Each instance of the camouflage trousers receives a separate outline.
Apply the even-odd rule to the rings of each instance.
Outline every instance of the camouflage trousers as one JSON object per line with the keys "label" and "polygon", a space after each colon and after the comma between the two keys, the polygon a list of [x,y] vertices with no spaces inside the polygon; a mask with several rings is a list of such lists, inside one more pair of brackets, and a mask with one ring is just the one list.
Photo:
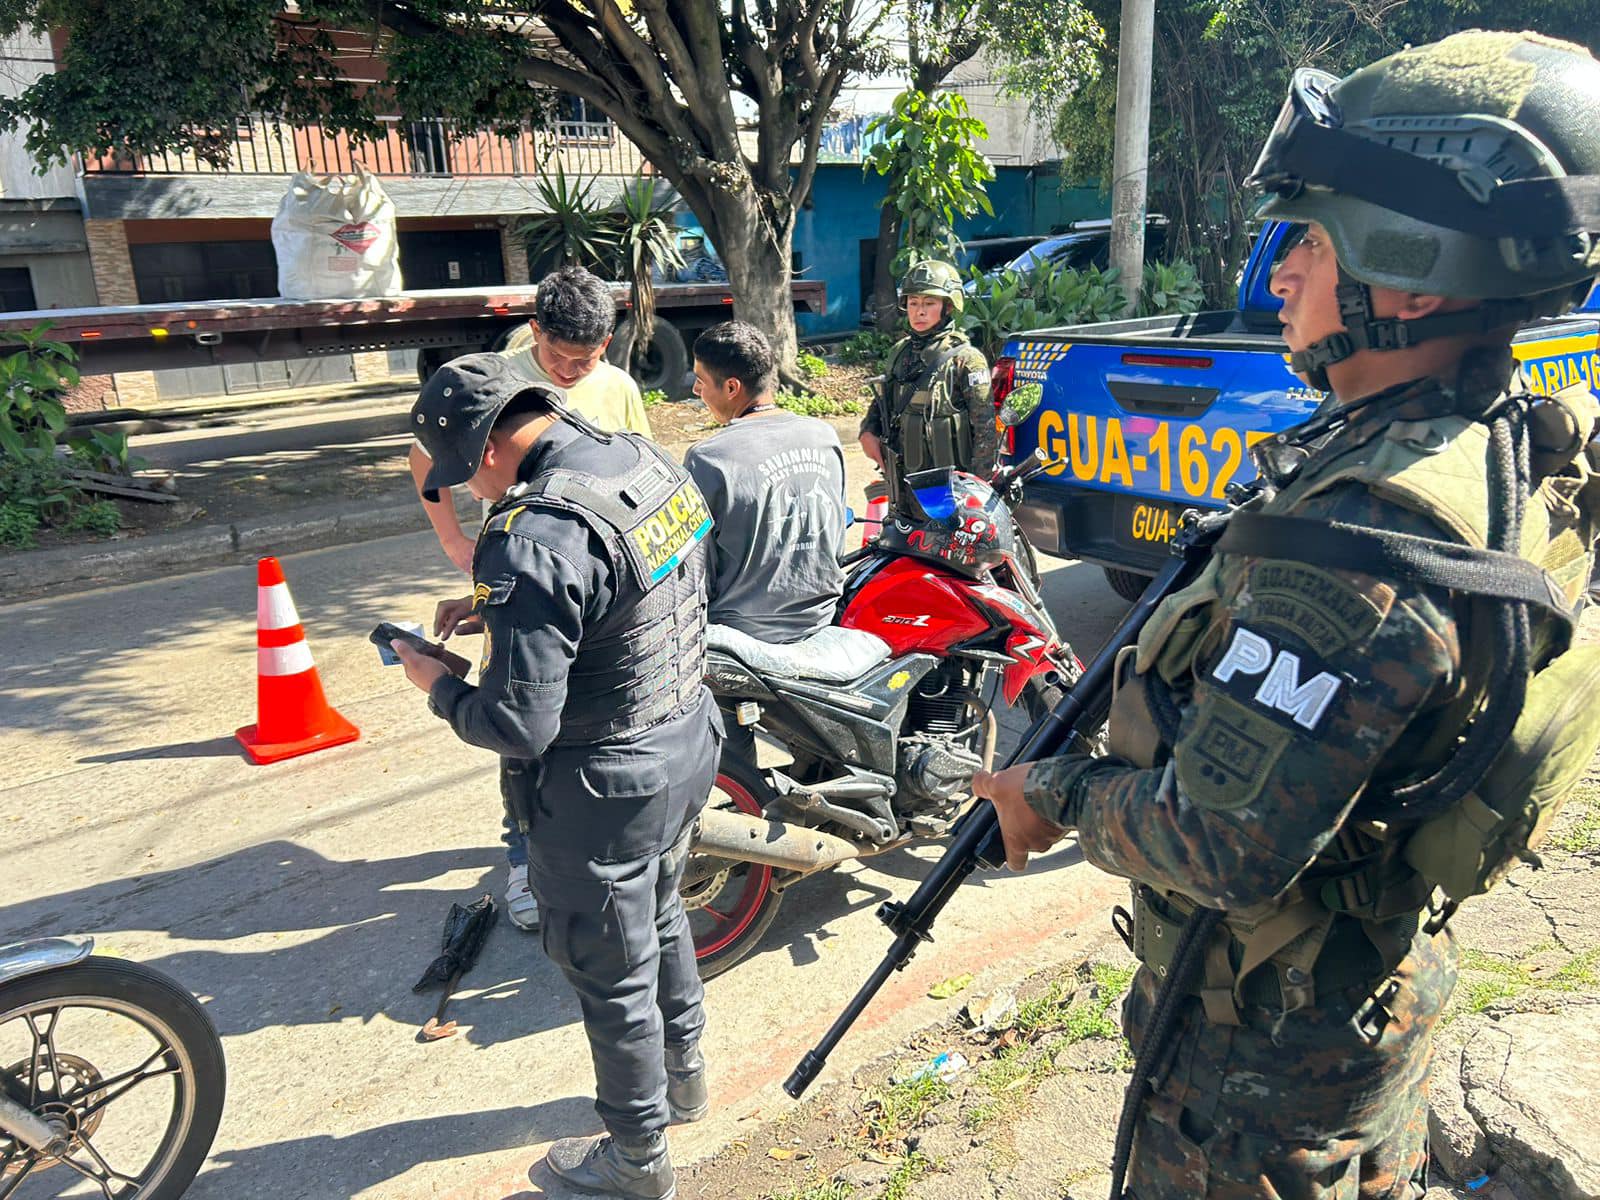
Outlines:
{"label": "camouflage trousers", "polygon": [[[1456,980],[1455,952],[1448,933],[1419,937],[1390,981],[1396,985],[1378,1010],[1369,1002],[1319,997],[1317,1007],[1284,1015],[1258,1007],[1248,1008],[1242,1026],[1212,1024],[1195,997],[1186,1002],[1140,1117],[1128,1173],[1127,1200],[1420,1200],[1426,1189],[1427,1143],[1426,1084],[1435,1024]],[[1153,1007],[1159,981],[1148,968],[1140,970],[1124,1010],[1124,1030],[1137,1048]]]}

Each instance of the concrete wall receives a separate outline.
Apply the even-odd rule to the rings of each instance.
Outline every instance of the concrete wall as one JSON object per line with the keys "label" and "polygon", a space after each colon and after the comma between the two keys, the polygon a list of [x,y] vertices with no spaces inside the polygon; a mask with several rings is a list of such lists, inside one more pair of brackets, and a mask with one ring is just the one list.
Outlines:
{"label": "concrete wall", "polygon": [[21,200],[0,200],[0,267],[29,269],[36,302],[40,308],[77,307],[96,303],[96,293],[83,225],[75,201]]}
{"label": "concrete wall", "polygon": [[[11,199],[30,199],[73,197],[77,194],[75,172],[69,167],[56,165],[41,174],[25,148],[26,128],[0,130],[0,197]],[[15,97],[43,75],[54,73],[53,59],[48,40],[32,33],[25,32],[0,41],[0,95]]]}

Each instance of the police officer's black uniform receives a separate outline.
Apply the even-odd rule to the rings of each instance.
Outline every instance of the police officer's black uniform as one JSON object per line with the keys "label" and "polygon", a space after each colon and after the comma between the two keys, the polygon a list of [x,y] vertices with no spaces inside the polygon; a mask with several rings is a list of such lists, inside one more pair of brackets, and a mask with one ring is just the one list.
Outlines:
{"label": "police officer's black uniform", "polygon": [[[703,676],[708,511],[689,477],[653,444],[628,433],[605,435],[569,413],[540,436],[519,468],[518,483],[490,510],[474,560],[474,609],[483,617],[485,642],[477,687],[449,675],[432,686],[428,703],[464,740],[501,754],[504,797],[527,830],[531,885],[541,904],[543,946],[578,992],[595,1066],[598,1110],[612,1140],[569,1139],[552,1149],[548,1163],[569,1182],[630,1196],[670,1197],[674,1184],[662,1134],[669,1117],[667,1065],[675,1068],[674,1113],[692,1118],[705,1111],[697,1043],[704,1021],[693,943],[678,892],[694,819],[710,794],[722,729]],[[476,471],[493,417],[531,386],[495,355],[472,355],[437,372],[413,410],[417,435],[435,456],[429,488],[460,482]]]}

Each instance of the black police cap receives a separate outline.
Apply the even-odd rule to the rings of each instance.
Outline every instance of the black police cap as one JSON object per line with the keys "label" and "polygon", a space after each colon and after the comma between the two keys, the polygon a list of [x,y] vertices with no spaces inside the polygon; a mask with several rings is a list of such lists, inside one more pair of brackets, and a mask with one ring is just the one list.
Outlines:
{"label": "black police cap", "polygon": [[484,352],[461,356],[440,367],[427,381],[411,411],[413,433],[433,462],[421,492],[428,501],[436,501],[440,490],[466,482],[479,470],[492,425],[508,405],[529,393],[536,393],[553,408],[562,408],[562,397],[553,387],[538,383],[515,369],[510,360],[500,354]]}

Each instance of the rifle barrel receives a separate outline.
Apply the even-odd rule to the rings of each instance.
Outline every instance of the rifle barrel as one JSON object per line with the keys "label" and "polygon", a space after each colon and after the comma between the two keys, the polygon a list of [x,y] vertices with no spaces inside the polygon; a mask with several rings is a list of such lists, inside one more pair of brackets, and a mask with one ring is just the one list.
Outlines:
{"label": "rifle barrel", "polygon": [[[782,1086],[793,1099],[799,1099],[825,1066],[828,1057],[888,979],[908,964],[921,942],[931,940],[931,924],[977,865],[1000,866],[1005,858],[996,810],[988,802],[977,802],[956,825],[948,849],[905,903],[888,903],[879,908],[879,917],[897,935],[888,952],[813,1049],[808,1051]],[[1208,544],[1190,553],[1180,546],[1053,711],[1040,718],[1024,736],[1020,745],[1007,759],[1006,766],[1048,758],[1062,749],[1079,730],[1090,734],[1104,719],[1109,708],[1117,656],[1124,647],[1134,644],[1141,630],[1165,597],[1189,583],[1204,562]]]}

